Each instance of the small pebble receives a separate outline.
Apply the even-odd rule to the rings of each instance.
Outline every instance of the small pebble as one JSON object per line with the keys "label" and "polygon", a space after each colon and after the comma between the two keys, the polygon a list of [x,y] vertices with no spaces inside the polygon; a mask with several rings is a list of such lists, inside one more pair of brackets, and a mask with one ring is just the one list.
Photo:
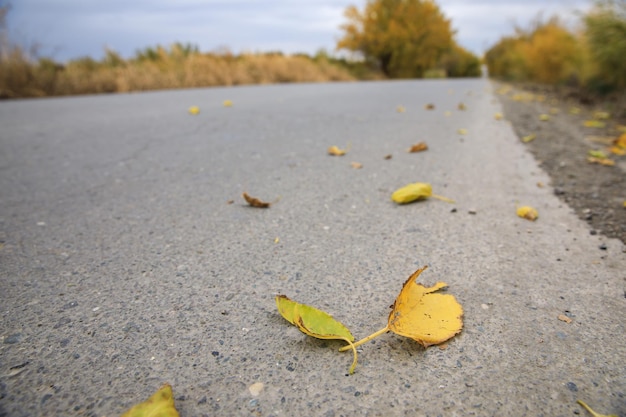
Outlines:
{"label": "small pebble", "polygon": [[476,210],[472,209],[471,208],[468,212],[468,214],[473,215],[475,215],[477,213]]}
{"label": "small pebble", "polygon": [[607,250],[608,248],[606,244],[605,243],[601,243],[603,244],[599,245],[599,249],[602,250]]}
{"label": "small pebble", "polygon": [[253,397],[256,397],[260,395],[264,388],[264,384],[260,382],[257,382],[248,387],[248,389],[250,393]]}
{"label": "small pebble", "polygon": [[450,212],[452,213],[456,213],[457,211],[457,209],[456,208],[452,208]]}

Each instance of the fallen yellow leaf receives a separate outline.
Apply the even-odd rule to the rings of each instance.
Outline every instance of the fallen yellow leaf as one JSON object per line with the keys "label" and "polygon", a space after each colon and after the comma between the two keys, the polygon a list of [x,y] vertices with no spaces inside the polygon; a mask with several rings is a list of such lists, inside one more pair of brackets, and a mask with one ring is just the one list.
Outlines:
{"label": "fallen yellow leaf", "polygon": [[595,120],[587,120],[583,122],[583,126],[585,127],[596,128],[603,128],[605,127],[605,123],[601,121]]}
{"label": "fallen yellow leaf", "polygon": [[612,160],[608,158],[598,158],[590,156],[590,157],[586,158],[589,163],[598,164],[606,166],[614,166],[615,162]]}
{"label": "fallen yellow leaf", "polygon": [[600,414],[596,412],[592,409],[584,402],[581,400],[577,400],[577,403],[581,405],[584,408],[590,413],[591,413],[593,417],[618,417],[618,416],[614,414],[608,415]]}
{"label": "fallen yellow leaf", "polygon": [[420,152],[428,150],[428,147],[426,143],[424,142],[419,142],[419,143],[412,145],[407,151],[407,152],[412,153]]}
{"label": "fallen yellow leaf", "polygon": [[581,109],[577,107],[572,107],[569,109],[569,113],[575,115],[579,114],[581,111]]}
{"label": "fallen yellow leaf", "polygon": [[561,321],[562,321],[569,324],[570,323],[572,322],[572,319],[565,315],[561,314],[556,317]]}
{"label": "fallen yellow leaf", "polygon": [[607,120],[610,118],[610,114],[608,112],[602,111],[597,111],[593,113],[593,118],[597,120]]}
{"label": "fallen yellow leaf", "polygon": [[517,208],[516,212],[519,217],[524,218],[528,220],[534,221],[538,218],[538,214],[537,210],[529,206],[523,206],[518,208]]}
{"label": "fallen yellow leaf", "polygon": [[188,111],[191,115],[195,115],[199,114],[200,110],[198,106],[193,106],[189,107]]}
{"label": "fallen yellow leaf", "polygon": [[231,100],[224,100],[223,102],[223,106],[226,107],[232,107],[233,103]]}
{"label": "fallen yellow leaf", "polygon": [[[460,332],[463,326],[463,309],[453,295],[436,293],[440,290],[447,287],[447,283],[439,282],[431,287],[425,287],[415,281],[426,268],[426,266],[417,270],[406,280],[400,293],[395,300],[388,318],[387,326],[369,336],[354,343],[355,347],[367,342],[378,336],[390,331],[402,336],[409,337],[425,347],[439,344],[448,340]],[[339,350],[347,350],[348,347],[344,347]]]}
{"label": "fallen yellow leaf", "polygon": [[439,199],[447,202],[454,203],[454,201],[445,197],[432,194],[432,186],[428,183],[411,183],[397,190],[392,194],[391,199],[398,204],[405,204],[431,197]]}
{"label": "fallen yellow leaf", "polygon": [[503,117],[502,113],[497,112],[497,113],[494,114],[494,118],[497,120],[501,120]]}
{"label": "fallen yellow leaf", "polygon": [[327,313],[310,306],[293,301],[284,295],[277,295],[275,298],[278,310],[285,319],[296,326],[299,330],[308,335],[319,339],[336,340],[345,340],[348,344],[345,348],[352,348],[354,356],[353,362],[348,373],[352,374],[357,364],[357,353],[353,343],[354,337],[346,327]]}
{"label": "fallen yellow leaf", "polygon": [[400,105],[399,105],[396,107],[396,111],[399,113],[404,113],[406,110],[404,106]]}
{"label": "fallen yellow leaf", "polygon": [[620,136],[619,138],[615,140],[614,145],[620,148],[626,149],[626,133],[625,133],[621,135]]}
{"label": "fallen yellow leaf", "polygon": [[589,150],[588,153],[591,156],[595,158],[604,159],[608,158],[607,157],[607,156],[603,151],[599,150]]}
{"label": "fallen yellow leaf", "polygon": [[459,128],[457,131],[458,134],[462,135],[466,135],[468,133],[466,129],[462,128]]}
{"label": "fallen yellow leaf", "polygon": [[165,384],[154,394],[149,399],[144,402],[137,404],[120,416],[122,417],[180,417],[175,407],[172,389],[169,384]]}
{"label": "fallen yellow leaf", "polygon": [[547,114],[540,114],[539,116],[539,120],[542,121],[548,121],[550,118],[551,117]]}
{"label": "fallen yellow leaf", "polygon": [[329,155],[338,156],[342,156],[346,154],[347,150],[343,150],[334,145],[330,147],[329,147],[327,151]]}
{"label": "fallen yellow leaf", "polygon": [[535,134],[532,134],[522,137],[522,142],[527,143],[532,141],[536,139],[537,135]]}
{"label": "fallen yellow leaf", "polygon": [[361,163],[357,162],[351,162],[351,167],[355,169],[360,169],[364,166]]}

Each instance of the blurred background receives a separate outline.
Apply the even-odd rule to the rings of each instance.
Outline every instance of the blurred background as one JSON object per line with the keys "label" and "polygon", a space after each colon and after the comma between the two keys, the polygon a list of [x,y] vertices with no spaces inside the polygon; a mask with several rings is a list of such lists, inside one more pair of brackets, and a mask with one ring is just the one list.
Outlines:
{"label": "blurred background", "polygon": [[170,1],[16,0],[12,2],[0,0],[0,97],[5,98],[139,91],[145,90],[268,83],[340,81],[397,78],[477,77],[481,75],[481,65],[487,65],[491,76],[512,81],[528,81],[586,89],[603,94],[626,87],[626,1],[556,0],[549,1],[447,0],[320,0],[313,2],[304,0]]}

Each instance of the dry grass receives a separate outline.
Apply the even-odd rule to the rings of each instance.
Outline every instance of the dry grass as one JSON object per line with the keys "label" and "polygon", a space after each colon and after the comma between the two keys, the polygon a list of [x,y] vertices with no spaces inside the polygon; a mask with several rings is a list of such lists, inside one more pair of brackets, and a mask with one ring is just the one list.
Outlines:
{"label": "dry grass", "polygon": [[180,45],[174,45],[169,51],[163,48],[147,49],[145,54],[139,54],[136,58],[125,60],[112,51],[108,51],[102,62],[87,58],[71,61],[64,66],[47,59],[33,60],[18,47],[14,47],[0,55],[0,97],[10,98],[123,92],[198,87],[301,82],[347,81],[356,79],[345,67],[327,58],[316,59],[302,55],[287,56],[279,53],[263,54],[206,54],[184,51]]}

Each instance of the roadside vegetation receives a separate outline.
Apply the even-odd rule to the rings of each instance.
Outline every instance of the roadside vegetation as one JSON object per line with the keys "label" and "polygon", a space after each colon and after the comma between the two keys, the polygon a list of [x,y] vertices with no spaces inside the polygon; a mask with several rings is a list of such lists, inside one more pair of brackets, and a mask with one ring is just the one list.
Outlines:
{"label": "roadside vegetation", "polygon": [[168,47],[156,46],[137,51],[133,57],[125,58],[112,49],[106,49],[102,60],[84,57],[61,63],[49,57],[38,56],[35,48],[26,48],[10,40],[6,22],[9,6],[0,6],[0,98],[34,97],[139,91],[160,89],[298,82],[317,82],[397,78],[446,77],[480,76],[480,59],[455,43],[450,21],[445,18],[435,3],[427,0],[368,0],[363,12],[350,6],[345,13],[348,22],[342,26],[345,36],[338,42],[337,49],[352,52],[351,58],[333,56],[322,49],[314,55],[300,54],[287,55],[280,52],[234,54],[228,51],[204,53],[192,44],[175,43]]}
{"label": "roadside vegetation", "polygon": [[616,1],[596,1],[590,11],[581,16],[579,27],[575,29],[567,28],[556,16],[546,20],[538,19],[528,29],[516,28],[514,34],[501,39],[486,52],[485,59],[490,76],[512,82],[533,82],[549,85],[571,87],[589,93],[598,95],[613,94],[623,94],[626,89],[626,0]]}

